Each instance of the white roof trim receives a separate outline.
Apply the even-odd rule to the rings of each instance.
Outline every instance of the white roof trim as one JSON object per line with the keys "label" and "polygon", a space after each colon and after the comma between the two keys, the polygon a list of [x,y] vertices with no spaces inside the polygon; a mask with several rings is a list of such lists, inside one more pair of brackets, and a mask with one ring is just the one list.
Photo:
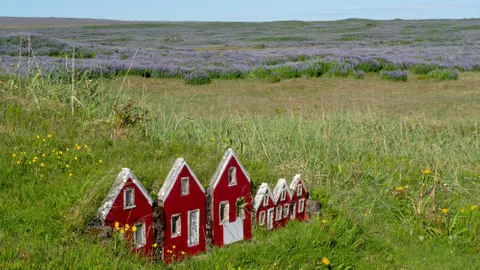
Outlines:
{"label": "white roof trim", "polygon": [[290,184],[290,188],[292,192],[293,195],[295,189],[297,186],[300,180],[301,182],[302,180],[304,190],[306,191],[304,192],[308,192],[307,188],[304,181],[301,176],[300,174],[296,174],[292,181],[291,186]]}
{"label": "white roof trim", "polygon": [[262,205],[265,194],[267,194],[267,193],[274,203],[275,205],[276,203],[276,201],[274,197],[268,184],[266,183],[262,183],[256,194],[254,201],[254,210],[257,211],[260,207]]}
{"label": "white roof trim", "polygon": [[124,186],[128,179],[131,179],[133,183],[137,186],[147,200],[150,205],[153,205],[153,200],[141,183],[131,170],[127,168],[123,168],[117,177],[108,194],[102,203],[102,204],[98,210],[98,215],[102,222],[102,224],[113,206],[114,203]]}
{"label": "white roof trim", "polygon": [[283,188],[282,187],[284,186],[286,191],[290,197],[291,199],[292,195],[292,191],[290,187],[288,185],[286,179],[282,178],[280,179],[279,179],[273,191],[273,196],[275,197],[275,201],[278,202],[280,199]]}
{"label": "white roof trim", "polygon": [[168,197],[175,183],[178,179],[178,177],[180,173],[183,169],[186,166],[193,178],[197,185],[199,186],[203,193],[205,193],[205,190],[194,173],[192,169],[191,169],[183,158],[178,158],[175,162],[169,173],[160,190],[158,194],[158,200],[163,201],[165,201]]}
{"label": "white roof trim", "polygon": [[232,157],[236,160],[239,165],[239,166],[246,177],[249,183],[251,183],[251,181],[249,175],[231,148],[229,148],[225,153],[216,170],[210,181],[209,188],[215,189],[215,188],[219,182],[221,177],[223,174],[225,170],[227,165],[231,159]]}

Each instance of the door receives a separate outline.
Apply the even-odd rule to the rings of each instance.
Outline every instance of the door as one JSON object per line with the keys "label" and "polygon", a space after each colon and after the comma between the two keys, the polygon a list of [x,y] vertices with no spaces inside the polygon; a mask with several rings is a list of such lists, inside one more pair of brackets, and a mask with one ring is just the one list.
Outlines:
{"label": "door", "polygon": [[224,245],[227,245],[236,242],[241,241],[244,239],[243,230],[244,219],[239,218],[234,222],[227,222],[223,223],[224,241]]}
{"label": "door", "polygon": [[272,209],[268,209],[267,220],[267,229],[273,229],[274,210],[274,208],[270,208]]}
{"label": "door", "polygon": [[295,212],[296,208],[296,203],[294,202],[290,204],[290,219],[293,220],[295,219],[296,211]]}
{"label": "door", "polygon": [[189,211],[188,220],[188,246],[190,247],[195,246],[199,244],[200,220],[200,212],[199,210],[195,210],[193,211]]}

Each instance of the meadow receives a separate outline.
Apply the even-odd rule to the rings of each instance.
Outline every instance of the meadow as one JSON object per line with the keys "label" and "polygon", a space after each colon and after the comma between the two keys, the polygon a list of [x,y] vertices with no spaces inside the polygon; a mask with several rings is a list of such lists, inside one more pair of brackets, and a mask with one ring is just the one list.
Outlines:
{"label": "meadow", "polygon": [[[0,214],[0,268],[122,268],[235,269],[373,269],[407,268],[411,269],[476,268],[480,263],[480,185],[479,117],[480,113],[480,75],[474,67],[478,65],[478,35],[465,34],[480,31],[476,20],[452,21],[352,21],[317,23],[287,22],[256,24],[241,23],[121,24],[30,29],[31,35],[9,31],[5,36],[27,36],[22,56],[9,54],[10,46],[2,46],[0,86]],[[301,173],[308,185],[311,197],[322,204],[322,212],[307,223],[289,223],[285,229],[270,232],[256,227],[252,240],[212,251],[168,267],[130,253],[119,239],[97,239],[87,228],[121,167],[130,167],[154,197],[176,158],[184,157],[202,183],[206,186],[222,154],[229,146],[235,150],[252,178],[254,189],[263,182],[274,184],[281,177],[291,180],[295,173]],[[111,63],[96,48],[91,58],[76,58],[72,69],[71,55],[46,55],[50,47],[32,42],[34,34],[41,40],[57,40],[67,54],[77,42],[95,48],[105,46],[132,52],[125,61],[125,71],[113,74],[92,74],[94,60],[105,67]],[[268,67],[265,59],[289,59],[275,68],[301,64],[329,67],[316,76],[301,72],[274,78],[255,76],[255,69]],[[172,70],[188,70],[181,76],[146,76],[145,71],[128,73],[149,64],[140,57],[145,51],[159,56],[167,49]],[[243,75],[235,78],[210,75],[204,67],[208,55],[229,58],[232,64],[225,67],[241,70],[234,63],[248,63]],[[380,55],[383,59],[372,59],[383,65],[381,69],[360,68],[350,59],[366,52]],[[409,52],[417,65],[389,60],[388,48],[396,53]],[[180,32],[183,44],[152,50],[150,46],[169,42],[164,37]],[[205,84],[186,84],[186,76],[199,71],[209,74],[209,82]],[[412,44],[395,43],[401,35],[376,36],[388,30],[401,32]],[[129,41],[101,45],[102,40],[122,36],[137,40]],[[209,31],[218,35],[219,42],[211,45],[201,38]],[[348,64],[347,76],[337,76],[331,70]],[[339,36],[352,35],[355,31],[362,40],[334,40]],[[331,51],[320,60],[315,52],[329,46]],[[308,31],[316,27],[325,32],[321,39]],[[315,58],[290,58],[306,52],[312,52]],[[387,73],[398,71],[388,65],[404,65],[399,75]],[[447,78],[427,74],[449,70]],[[408,35],[423,36],[425,41],[410,39]],[[249,40],[240,42],[242,30]],[[470,61],[467,68],[460,68],[463,61]],[[425,72],[418,72],[417,67],[427,67]],[[145,44],[138,52],[135,44]],[[353,72],[363,71],[361,78]],[[448,77],[456,70],[455,79]],[[394,44],[373,44],[380,41]]]}

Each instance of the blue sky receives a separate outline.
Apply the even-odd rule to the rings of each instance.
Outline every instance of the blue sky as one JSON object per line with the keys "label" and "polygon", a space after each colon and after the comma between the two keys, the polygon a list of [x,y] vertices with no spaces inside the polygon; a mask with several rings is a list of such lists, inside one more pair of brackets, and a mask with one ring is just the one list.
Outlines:
{"label": "blue sky", "polygon": [[54,0],[5,0],[0,6],[0,16],[37,17],[59,17],[96,18],[126,20],[179,21],[260,21],[285,20],[335,20],[349,18],[392,19],[398,18],[405,19],[460,18],[469,18],[480,17],[480,0],[453,1],[439,0],[414,0],[392,1],[369,0],[357,1],[352,0],[336,1],[290,0],[242,0],[238,1],[224,0],[210,0],[206,1],[196,0],[152,0],[148,1],[116,0],[86,0],[76,1]]}

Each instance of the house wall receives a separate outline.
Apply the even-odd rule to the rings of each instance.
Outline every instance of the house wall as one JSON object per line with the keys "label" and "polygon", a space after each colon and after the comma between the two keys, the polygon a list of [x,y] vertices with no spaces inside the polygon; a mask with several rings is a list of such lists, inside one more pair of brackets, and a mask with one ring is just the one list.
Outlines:
{"label": "house wall", "polygon": [[290,219],[290,213],[285,217],[283,215],[283,209],[286,204],[290,211],[290,205],[292,201],[289,193],[287,189],[286,193],[286,197],[284,201],[281,200],[281,196],[279,196],[276,206],[281,206],[282,208],[282,217],[279,221],[275,220],[274,227],[276,228],[280,227],[284,227],[286,224]]}
{"label": "house wall", "polygon": [[[270,195],[269,197],[269,201],[267,206],[264,206],[263,201],[262,199],[262,203],[261,206],[257,209],[256,214],[256,219],[255,221],[257,226],[259,226],[267,228],[268,218],[268,209],[272,209],[273,207],[274,211],[273,227],[274,229],[276,224],[275,221],[275,214],[276,216],[275,209],[276,205],[275,204]],[[260,218],[260,214],[262,211],[265,212],[265,221],[263,225],[260,225],[259,222]]]}
{"label": "house wall", "polygon": [[[185,166],[180,173],[165,202],[163,202],[163,208],[165,219],[165,224],[163,234],[164,237],[162,255],[163,253],[163,260],[168,263],[180,260],[186,257],[194,255],[205,251],[206,243],[205,229],[206,231],[205,193],[200,189],[192,176],[189,172],[187,166]],[[188,246],[188,215],[189,211],[196,210],[200,210],[199,221],[200,226],[199,235],[199,244],[191,247]],[[181,214],[181,235],[172,238],[172,230],[171,221],[172,215]],[[189,177],[189,194],[181,196],[181,183],[180,179],[184,177]]]}
{"label": "house wall", "polygon": [[[236,203],[238,198],[244,198],[246,204],[245,207],[245,216],[243,224],[243,232],[244,240],[250,239],[252,235],[251,228],[252,230],[252,216],[251,214],[253,210],[252,204],[251,185],[247,178],[243,173],[241,168],[235,158],[231,158],[222,174],[220,179],[213,191],[212,202],[210,211],[213,216],[212,232],[213,244],[218,247],[220,247],[224,245],[223,239],[224,229],[222,224],[220,224],[220,215],[219,211],[221,202],[228,201],[230,210],[229,217],[229,222],[234,222],[236,219]],[[233,166],[236,167],[236,172],[237,184],[233,186],[228,186],[228,169]]]}
{"label": "house wall", "polygon": [[[104,222],[105,226],[109,226],[115,231],[115,222],[119,222],[120,227],[124,227],[127,223],[131,227],[138,223],[145,222],[145,233],[146,243],[144,247],[137,249],[132,246],[132,248],[139,252],[142,252],[146,255],[150,255],[152,252],[153,237],[152,220],[152,207],[137,186],[129,178],[116,198],[110,211],[106,217]],[[124,189],[134,188],[135,208],[124,210]],[[133,232],[129,230],[125,232],[125,238],[131,238],[133,244]]]}
{"label": "house wall", "polygon": [[[308,215],[307,217],[306,205],[308,194],[305,188],[305,185],[301,179],[295,187],[295,188],[292,192],[292,202],[296,203],[295,209],[296,213],[295,216],[295,220],[304,221],[308,220]],[[298,213],[299,208],[300,206],[300,202],[303,198],[304,202],[303,212],[302,213]],[[302,184],[302,193],[299,197],[297,194],[298,185]]]}

